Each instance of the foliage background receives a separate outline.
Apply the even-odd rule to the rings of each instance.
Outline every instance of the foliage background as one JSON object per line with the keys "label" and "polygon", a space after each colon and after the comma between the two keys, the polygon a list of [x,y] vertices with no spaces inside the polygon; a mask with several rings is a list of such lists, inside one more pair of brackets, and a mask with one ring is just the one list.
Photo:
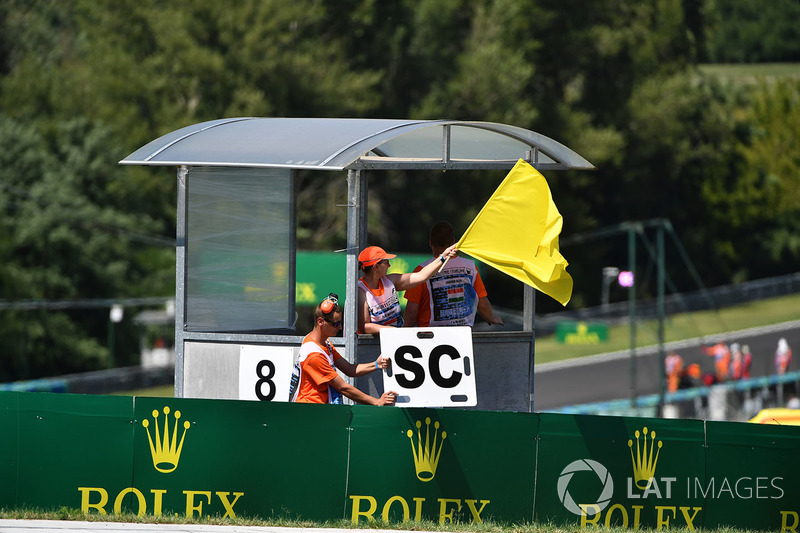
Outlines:
{"label": "foliage background", "polygon": [[[119,160],[156,137],[199,121],[236,116],[444,118],[505,122],[540,132],[576,150],[596,166],[598,171],[550,173],[546,176],[565,222],[563,237],[634,220],[669,218],[706,285],[727,284],[796,271],[800,257],[800,69],[755,75],[705,68],[706,63],[770,63],[800,61],[797,0],[603,0],[287,0],[219,2],[211,0],[38,0],[1,0],[0,13],[0,302],[131,298],[174,295],[175,170],[117,166]],[[449,219],[462,231],[504,176],[489,172],[416,173],[386,172],[370,179],[369,241],[395,251],[427,251],[427,228],[437,219]],[[108,309],[57,309],[3,310],[0,322],[0,382],[108,367]],[[345,179],[304,175],[299,176],[299,249],[341,249],[345,236]],[[597,304],[602,266],[622,263],[627,253],[623,238],[563,249],[576,284],[572,307]],[[514,307],[520,291],[515,281],[490,273],[486,278],[494,303]],[[135,363],[139,345],[129,311],[120,329],[118,364]],[[686,270],[675,260],[669,273],[679,288],[695,289]],[[538,297],[537,312],[557,311],[557,304]]]}

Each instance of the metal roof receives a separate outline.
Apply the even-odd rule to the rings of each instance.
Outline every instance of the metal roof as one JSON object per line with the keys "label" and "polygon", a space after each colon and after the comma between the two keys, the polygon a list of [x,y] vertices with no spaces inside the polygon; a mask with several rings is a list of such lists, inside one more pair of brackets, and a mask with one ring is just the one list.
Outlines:
{"label": "metal roof", "polygon": [[333,170],[356,169],[509,169],[521,158],[541,170],[594,169],[593,165],[572,150],[548,137],[526,129],[499,123],[443,120],[407,120],[328,118],[270,118],[243,117],[213,120],[179,129],[154,140],[119,162],[124,165],[181,166],[227,166]]}

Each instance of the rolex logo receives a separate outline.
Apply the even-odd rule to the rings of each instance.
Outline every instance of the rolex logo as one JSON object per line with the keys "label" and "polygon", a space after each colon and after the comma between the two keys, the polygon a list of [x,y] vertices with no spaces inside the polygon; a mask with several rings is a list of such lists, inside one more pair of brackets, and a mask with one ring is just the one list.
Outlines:
{"label": "rolex logo", "polygon": [[180,411],[175,411],[173,416],[174,418],[173,430],[170,440],[169,423],[169,418],[170,408],[166,405],[163,409],[164,416],[163,429],[163,438],[159,430],[158,421],[159,414],[158,410],[152,410],[153,422],[153,427],[155,436],[151,435],[150,428],[150,421],[146,419],[142,421],[142,425],[147,431],[154,467],[160,472],[165,473],[169,473],[173,471],[177,468],[186,432],[191,425],[188,420],[183,423],[183,431],[180,437],[180,443],[177,442],[177,437],[179,421],[181,417]]}
{"label": "rolex logo", "polygon": [[640,443],[640,433],[637,429],[634,434],[636,442],[636,452],[634,456],[633,443],[632,439],[628,439],[628,445],[631,451],[634,478],[636,486],[641,489],[646,489],[649,485],[654,476],[659,453],[662,446],[662,441],[658,441],[657,448],[654,455],[656,431],[649,432],[649,449],[648,446],[648,430],[645,426],[642,431]]}
{"label": "rolex logo", "polygon": [[437,420],[434,424],[434,432],[433,439],[431,442],[430,428],[431,420],[428,416],[425,420],[426,427],[423,441],[421,428],[422,424],[419,420],[416,423],[416,447],[414,440],[414,430],[408,430],[407,435],[411,443],[417,478],[424,482],[428,482],[434,478],[439,460],[443,443],[447,436],[445,431],[441,431],[441,440],[438,439],[440,423]]}

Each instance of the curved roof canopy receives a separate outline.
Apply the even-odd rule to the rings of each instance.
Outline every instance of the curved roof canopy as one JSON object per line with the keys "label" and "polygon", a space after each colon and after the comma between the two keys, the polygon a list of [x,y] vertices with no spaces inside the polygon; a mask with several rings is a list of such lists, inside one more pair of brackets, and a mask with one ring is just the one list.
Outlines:
{"label": "curved roof canopy", "polygon": [[125,165],[165,165],[262,167],[328,170],[361,169],[509,169],[521,158],[541,170],[594,169],[593,165],[572,150],[550,138],[526,129],[499,123],[433,120],[346,119],[342,118],[266,118],[244,117],[214,120],[182,128],[154,140],[119,162]]}

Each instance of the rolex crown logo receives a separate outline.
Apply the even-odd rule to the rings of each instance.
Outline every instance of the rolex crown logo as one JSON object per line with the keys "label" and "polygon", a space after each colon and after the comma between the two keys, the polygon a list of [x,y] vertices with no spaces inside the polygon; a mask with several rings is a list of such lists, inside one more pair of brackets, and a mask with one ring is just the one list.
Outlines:
{"label": "rolex crown logo", "polygon": [[161,435],[158,425],[158,420],[159,414],[158,410],[153,410],[152,415],[154,419],[153,426],[155,436],[151,435],[150,428],[150,421],[146,419],[142,421],[143,428],[146,428],[149,441],[151,454],[154,466],[159,472],[165,473],[169,473],[173,471],[177,468],[186,432],[191,425],[189,421],[184,421],[183,426],[183,431],[178,444],[177,439],[178,427],[181,416],[180,411],[174,411],[174,422],[172,434],[170,440],[169,423],[169,419],[170,407],[164,406],[163,411],[165,416],[163,426],[163,438]]}
{"label": "rolex crown logo", "polygon": [[428,416],[425,420],[426,429],[425,430],[424,442],[421,430],[422,423],[418,420],[416,423],[416,436],[417,442],[416,447],[414,441],[414,430],[408,430],[407,435],[411,443],[417,478],[424,482],[428,482],[434,478],[441,453],[443,443],[447,436],[445,431],[441,431],[441,440],[438,439],[440,423],[437,420],[434,424],[434,432],[433,439],[431,442],[430,428],[431,420]]}
{"label": "rolex crown logo", "polygon": [[634,455],[633,445],[633,440],[629,438],[628,443],[631,453],[634,477],[636,486],[641,489],[645,489],[649,487],[651,481],[654,477],[659,454],[662,446],[662,441],[658,441],[656,450],[654,450],[656,444],[655,439],[656,435],[655,431],[649,431],[649,449],[648,446],[648,428],[644,427],[641,434],[642,442],[640,442],[640,432],[635,430],[636,448],[636,454]]}

